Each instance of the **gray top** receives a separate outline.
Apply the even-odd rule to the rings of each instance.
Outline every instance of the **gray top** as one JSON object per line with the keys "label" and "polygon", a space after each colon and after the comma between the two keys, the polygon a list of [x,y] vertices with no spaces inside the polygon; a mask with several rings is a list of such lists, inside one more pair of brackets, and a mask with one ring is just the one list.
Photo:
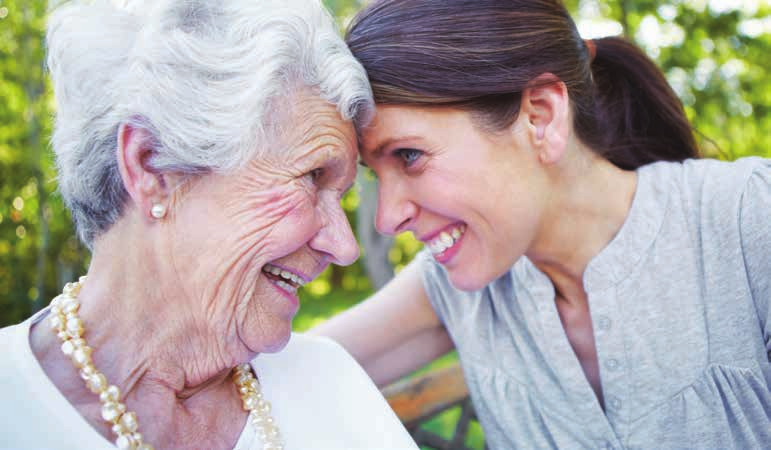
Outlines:
{"label": "gray top", "polygon": [[596,342],[606,413],[602,410],[569,343],[557,313],[552,283],[524,256],[508,272],[478,292],[463,292],[452,288],[444,269],[423,251],[414,262],[423,266],[424,284],[433,306],[455,343],[486,440],[491,449],[538,448],[771,449],[771,159],[747,158],[731,163],[708,160],[650,164],[638,170],[638,184],[630,213],[616,237],[589,263],[584,276]]}

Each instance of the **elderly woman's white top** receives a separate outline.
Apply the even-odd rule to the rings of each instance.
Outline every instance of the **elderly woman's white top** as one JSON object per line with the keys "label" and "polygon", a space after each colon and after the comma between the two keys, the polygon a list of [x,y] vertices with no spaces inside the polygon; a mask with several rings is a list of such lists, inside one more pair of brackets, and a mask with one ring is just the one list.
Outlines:
{"label": "elderly woman's white top", "polygon": [[[376,387],[352,357],[336,343],[328,339],[295,334],[285,349],[278,353],[260,355],[251,363],[260,379],[264,395],[272,404],[272,415],[280,428],[287,450],[331,449],[418,449]],[[43,318],[45,310],[22,323],[0,330],[0,346],[4,349],[0,364],[0,416],[3,420],[0,435],[0,448],[27,449],[115,449],[113,445],[93,429],[51,382],[32,353],[29,343],[30,325]],[[263,444],[248,421],[236,445],[235,450],[260,450]]]}

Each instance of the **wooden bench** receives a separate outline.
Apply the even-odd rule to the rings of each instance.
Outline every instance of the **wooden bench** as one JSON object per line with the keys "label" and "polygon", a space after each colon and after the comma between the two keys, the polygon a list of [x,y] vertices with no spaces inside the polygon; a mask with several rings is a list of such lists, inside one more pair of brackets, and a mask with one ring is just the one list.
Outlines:
{"label": "wooden bench", "polygon": [[[382,391],[391,406],[419,445],[439,450],[467,450],[465,444],[470,422],[476,418],[460,366],[456,363],[455,365],[442,369],[432,371],[428,373],[395,383],[386,387]],[[455,426],[454,433],[450,439],[445,439],[438,435],[421,428],[422,424],[445,411],[456,406],[461,406],[461,415]]]}

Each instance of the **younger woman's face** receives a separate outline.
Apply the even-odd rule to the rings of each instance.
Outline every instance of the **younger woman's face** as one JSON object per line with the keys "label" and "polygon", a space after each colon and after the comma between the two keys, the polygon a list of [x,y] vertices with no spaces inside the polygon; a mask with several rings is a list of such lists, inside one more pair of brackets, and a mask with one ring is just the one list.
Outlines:
{"label": "younger woman's face", "polygon": [[372,169],[378,178],[378,203],[376,225],[380,232],[391,235],[409,231],[429,248],[434,258],[445,267],[454,286],[463,290],[480,289],[507,271],[535,240],[548,196],[548,180],[535,152],[528,144],[527,133],[520,117],[509,129],[499,132],[485,131],[470,113],[451,109],[396,106],[379,106],[374,122],[364,132],[360,154],[362,163]]}

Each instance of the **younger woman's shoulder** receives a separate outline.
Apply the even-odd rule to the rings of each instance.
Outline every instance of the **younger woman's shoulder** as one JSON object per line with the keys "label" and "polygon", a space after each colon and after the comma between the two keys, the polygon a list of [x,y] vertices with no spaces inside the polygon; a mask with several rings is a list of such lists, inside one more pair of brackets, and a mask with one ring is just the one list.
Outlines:
{"label": "younger woman's shoulder", "polygon": [[771,184],[771,159],[756,157],[746,157],[731,161],[721,161],[713,159],[693,159],[680,162],[658,162],[640,168],[638,173],[652,184],[660,191],[666,191],[667,196],[674,195],[693,212],[716,208],[726,211],[740,207],[740,203],[746,192],[752,185],[763,184],[768,188]]}
{"label": "younger woman's shoulder", "polygon": [[642,167],[640,171],[656,177],[670,178],[677,182],[696,187],[700,186],[707,187],[713,187],[724,190],[728,189],[743,190],[752,176],[767,176],[771,169],[771,159],[754,156],[741,158],[733,161],[724,161],[706,158],[702,159],[691,159],[680,162],[658,162]]}

